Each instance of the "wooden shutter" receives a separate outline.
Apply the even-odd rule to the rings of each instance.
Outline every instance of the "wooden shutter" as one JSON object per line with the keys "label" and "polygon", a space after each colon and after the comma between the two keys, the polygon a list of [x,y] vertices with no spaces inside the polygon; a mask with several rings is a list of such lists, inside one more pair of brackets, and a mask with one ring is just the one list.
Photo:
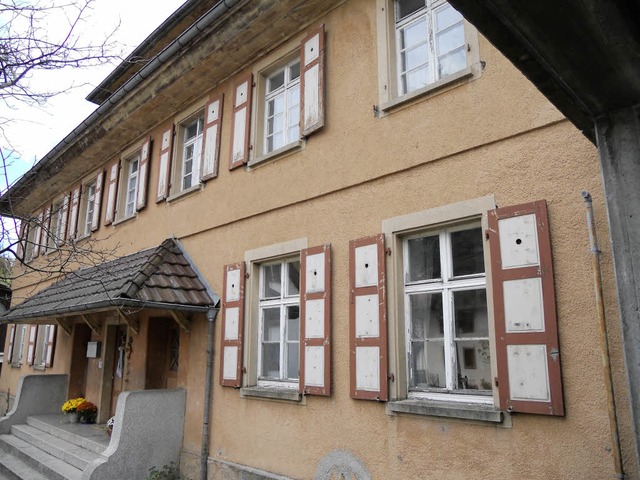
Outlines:
{"label": "wooden shutter", "polygon": [[28,341],[27,358],[27,365],[33,365],[35,358],[35,350],[37,338],[38,325],[29,325]]}
{"label": "wooden shutter", "polygon": [[560,416],[564,415],[554,286],[550,237],[546,203],[544,200],[522,205],[496,209],[488,212],[492,275],[500,407],[504,410]]}
{"label": "wooden shutter", "polygon": [[247,163],[249,154],[251,105],[253,77],[251,73],[238,80],[234,89],[232,134],[231,151],[229,170],[239,167]]}
{"label": "wooden shutter", "polygon": [[57,325],[49,325],[48,333],[48,337],[46,341],[45,347],[45,351],[43,357],[45,361],[45,366],[49,368],[53,366],[53,363],[55,347],[57,329]]}
{"label": "wooden shutter", "polygon": [[67,238],[71,239],[76,237],[77,229],[80,203],[81,189],[81,184],[72,190],[71,197],[71,205],[69,227]]}
{"label": "wooden shutter", "polygon": [[172,149],[173,145],[174,127],[173,122],[163,130],[160,151],[160,157],[157,192],[156,203],[157,203],[165,199],[169,196],[171,172]]}
{"label": "wooden shutter", "polygon": [[300,373],[299,384],[301,393],[330,396],[330,354],[331,350],[330,339],[331,326],[330,263],[330,244],[302,250],[300,255],[301,259],[301,273],[300,290],[301,294],[300,309]]}
{"label": "wooden shutter", "polygon": [[245,266],[243,262],[225,266],[223,284],[223,316],[221,342],[220,382],[222,386],[240,387],[242,382],[242,356],[243,334],[244,297],[245,275]]}
{"label": "wooden shutter", "polygon": [[33,251],[32,258],[35,258],[39,256],[41,244],[41,240],[43,231],[44,211],[37,216],[35,228],[35,233],[33,238],[34,246]]}
{"label": "wooden shutter", "polygon": [[351,397],[357,399],[386,401],[388,397],[387,366],[387,335],[385,277],[384,236],[379,235],[350,241],[349,275],[350,279],[350,360],[351,384]]}
{"label": "wooden shutter", "polygon": [[151,141],[151,137],[150,136],[142,146],[140,156],[137,181],[136,211],[142,210],[146,205],[147,199],[148,179],[150,167]]}
{"label": "wooden shutter", "polygon": [[42,240],[42,247],[43,253],[49,251],[49,239],[53,239],[55,233],[51,231],[52,214],[53,210],[53,203],[45,208],[43,215],[43,232],[41,236]]}
{"label": "wooden shutter", "polygon": [[103,186],[105,172],[101,170],[97,175],[95,182],[96,186],[95,188],[94,201],[94,209],[92,214],[91,225],[91,232],[98,230],[99,226],[101,210],[101,205]]}
{"label": "wooden shutter", "polygon": [[26,251],[26,247],[29,225],[26,220],[22,219],[20,223],[18,241],[16,249],[16,255],[19,261],[23,256]]}
{"label": "wooden shutter", "polygon": [[217,177],[218,173],[221,125],[224,95],[220,94],[212,97],[206,108],[205,117],[205,123],[203,140],[204,144],[202,150],[203,151],[201,172],[202,176],[202,183],[210,179]]}
{"label": "wooden shutter", "polygon": [[108,169],[109,175],[108,180],[107,197],[107,201],[104,224],[109,225],[114,222],[117,203],[117,192],[119,176],[120,161],[116,160]]}
{"label": "wooden shutter", "polygon": [[61,237],[56,239],[56,243],[60,244],[67,240],[67,228],[69,213],[69,205],[70,195],[68,193],[64,195],[62,203],[60,215],[62,215],[61,224],[61,231],[56,233]]}
{"label": "wooden shutter", "polygon": [[301,124],[301,136],[307,136],[323,127],[325,122],[324,103],[324,25],[320,25],[303,40],[301,46],[301,76],[300,80],[301,100],[300,104],[301,112],[300,120]]}
{"label": "wooden shutter", "polygon": [[16,324],[11,324],[10,326],[8,343],[6,355],[4,358],[4,364],[11,364],[12,362],[13,351],[16,332]]}

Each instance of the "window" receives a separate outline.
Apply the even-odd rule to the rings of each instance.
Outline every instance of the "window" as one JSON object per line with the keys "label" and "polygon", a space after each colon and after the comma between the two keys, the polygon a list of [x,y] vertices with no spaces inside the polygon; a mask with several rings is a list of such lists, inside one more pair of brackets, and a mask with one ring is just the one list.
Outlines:
{"label": "window", "polygon": [[51,367],[53,362],[53,352],[55,343],[56,329],[56,325],[40,325],[38,326],[30,326],[34,329],[37,329],[35,341],[35,351],[33,361],[33,366],[41,368]]}
{"label": "window", "polygon": [[404,276],[404,301],[408,383],[410,394],[422,395],[428,392],[491,395],[492,383],[482,229],[479,225],[456,227],[406,237],[403,242]]}
{"label": "window", "polygon": [[264,154],[269,153],[299,140],[300,134],[299,130],[300,108],[300,59],[296,60],[266,76],[265,103]]}
{"label": "window", "polygon": [[178,191],[185,191],[200,183],[200,168],[202,152],[202,146],[204,122],[204,114],[200,115],[180,125],[181,139],[179,164],[176,170],[177,178]]}
{"label": "window", "polygon": [[131,217],[136,211],[136,203],[138,184],[138,175],[140,156],[137,154],[125,161],[125,173],[124,184],[125,188],[124,195],[124,217]]}
{"label": "window", "polygon": [[66,239],[66,227],[67,219],[66,219],[68,204],[68,198],[66,195],[65,197],[54,202],[52,206],[50,226],[47,241],[47,247],[49,250],[53,250],[59,247]]}
{"label": "window", "polygon": [[100,215],[101,211],[102,188],[104,179],[104,171],[100,170],[96,175],[84,180],[82,184],[74,188],[71,193],[70,200],[69,229],[69,237],[73,238],[76,234],[80,237],[84,237],[88,236],[99,228]]}
{"label": "window", "polygon": [[286,260],[275,263],[262,265],[260,269],[260,282],[259,313],[260,325],[258,383],[263,385],[275,382],[289,385],[293,388],[297,388],[299,375],[300,301],[300,264],[299,260]]}
{"label": "window", "polygon": [[14,335],[12,335],[10,348],[11,352],[11,364],[18,366],[22,364],[26,331],[27,325],[15,325]]}
{"label": "window", "polygon": [[82,209],[84,210],[82,231],[82,235],[88,235],[91,233],[94,213],[96,206],[96,183],[95,181],[85,186],[85,197]]}
{"label": "window", "polygon": [[393,107],[388,103],[405,96],[412,99],[415,94],[426,92],[461,78],[479,74],[479,63],[477,34],[474,28],[466,22],[460,14],[444,0],[378,0],[379,59],[380,94],[383,109]]}

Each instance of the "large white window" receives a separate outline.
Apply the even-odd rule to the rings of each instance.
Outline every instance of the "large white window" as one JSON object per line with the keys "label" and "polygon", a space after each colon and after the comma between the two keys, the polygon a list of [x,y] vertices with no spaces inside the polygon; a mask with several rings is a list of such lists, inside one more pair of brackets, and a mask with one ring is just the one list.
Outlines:
{"label": "large white window", "polygon": [[39,325],[37,328],[37,337],[35,351],[34,366],[41,367],[43,368],[52,363],[53,353],[53,347],[52,338],[55,334],[55,325]]}
{"label": "large white window", "polygon": [[200,168],[204,122],[204,114],[199,116],[181,125],[182,139],[180,150],[181,156],[181,160],[179,170],[179,183],[181,192],[186,190],[200,183]]}
{"label": "large white window", "polygon": [[404,302],[408,382],[410,395],[422,396],[431,392],[465,394],[492,395],[491,366],[482,229],[479,224],[453,227],[406,237],[403,242],[404,278]]}
{"label": "large white window", "polygon": [[47,245],[49,249],[55,249],[64,242],[65,238],[66,218],[65,220],[66,211],[68,199],[62,199],[53,203],[51,215],[51,222]]}
{"label": "large white window", "polygon": [[266,77],[265,93],[264,154],[269,153],[299,140],[300,134],[299,122],[300,118],[300,60],[297,59],[280,68]]}
{"label": "large white window", "polygon": [[125,161],[126,170],[125,185],[126,190],[125,193],[124,216],[127,217],[132,216],[136,210],[136,204],[138,184],[138,176],[140,157],[139,152]]}
{"label": "large white window", "polygon": [[446,2],[439,0],[395,0],[395,15],[397,38],[397,54],[400,95],[419,89],[466,68],[467,64],[463,17]]}
{"label": "large white window", "polygon": [[300,294],[299,290],[300,280],[300,261],[296,259],[290,259],[271,263],[260,265],[259,310],[259,341],[258,364],[258,384],[263,385],[276,384],[283,386],[298,387],[300,356],[299,338],[300,334]]}
{"label": "large white window", "polygon": [[85,196],[84,205],[81,207],[83,211],[83,216],[80,218],[83,218],[82,233],[84,235],[89,235],[92,230],[93,219],[94,215],[94,211],[96,207],[96,182],[94,181],[84,187],[86,193],[82,196]]}
{"label": "large white window", "polygon": [[14,337],[12,340],[12,347],[11,364],[18,366],[22,364],[23,358],[25,340],[27,325],[15,325],[15,330]]}

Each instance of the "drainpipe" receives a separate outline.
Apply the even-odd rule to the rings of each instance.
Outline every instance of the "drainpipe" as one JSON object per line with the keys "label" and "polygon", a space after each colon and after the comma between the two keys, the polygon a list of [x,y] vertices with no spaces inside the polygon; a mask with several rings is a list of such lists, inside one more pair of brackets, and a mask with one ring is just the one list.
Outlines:
{"label": "drainpipe", "polygon": [[205,378],[205,385],[204,408],[201,453],[201,480],[207,480],[208,470],[209,433],[210,413],[212,401],[213,374],[214,336],[214,321],[220,308],[210,308],[207,313],[207,322],[208,326],[207,337],[207,360]]}
{"label": "drainpipe", "polygon": [[600,343],[606,387],[607,399],[613,458],[614,456],[615,472],[614,478],[625,479],[622,462],[615,401],[607,333],[603,297],[600,261],[600,251],[598,247],[591,195],[587,191],[583,191],[582,196],[585,204],[588,232],[589,230],[590,250],[593,255],[592,265],[594,277],[596,300],[600,331]]}

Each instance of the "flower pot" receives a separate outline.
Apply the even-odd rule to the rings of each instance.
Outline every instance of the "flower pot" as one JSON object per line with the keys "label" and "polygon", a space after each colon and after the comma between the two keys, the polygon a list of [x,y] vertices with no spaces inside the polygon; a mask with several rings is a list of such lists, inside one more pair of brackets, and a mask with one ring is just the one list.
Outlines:
{"label": "flower pot", "polygon": [[68,418],[68,422],[74,424],[79,422],[79,417],[77,413],[75,412],[71,412],[67,414]]}
{"label": "flower pot", "polygon": [[80,423],[85,424],[93,424],[95,421],[95,415],[93,414],[81,414],[80,416],[79,414],[79,419]]}

